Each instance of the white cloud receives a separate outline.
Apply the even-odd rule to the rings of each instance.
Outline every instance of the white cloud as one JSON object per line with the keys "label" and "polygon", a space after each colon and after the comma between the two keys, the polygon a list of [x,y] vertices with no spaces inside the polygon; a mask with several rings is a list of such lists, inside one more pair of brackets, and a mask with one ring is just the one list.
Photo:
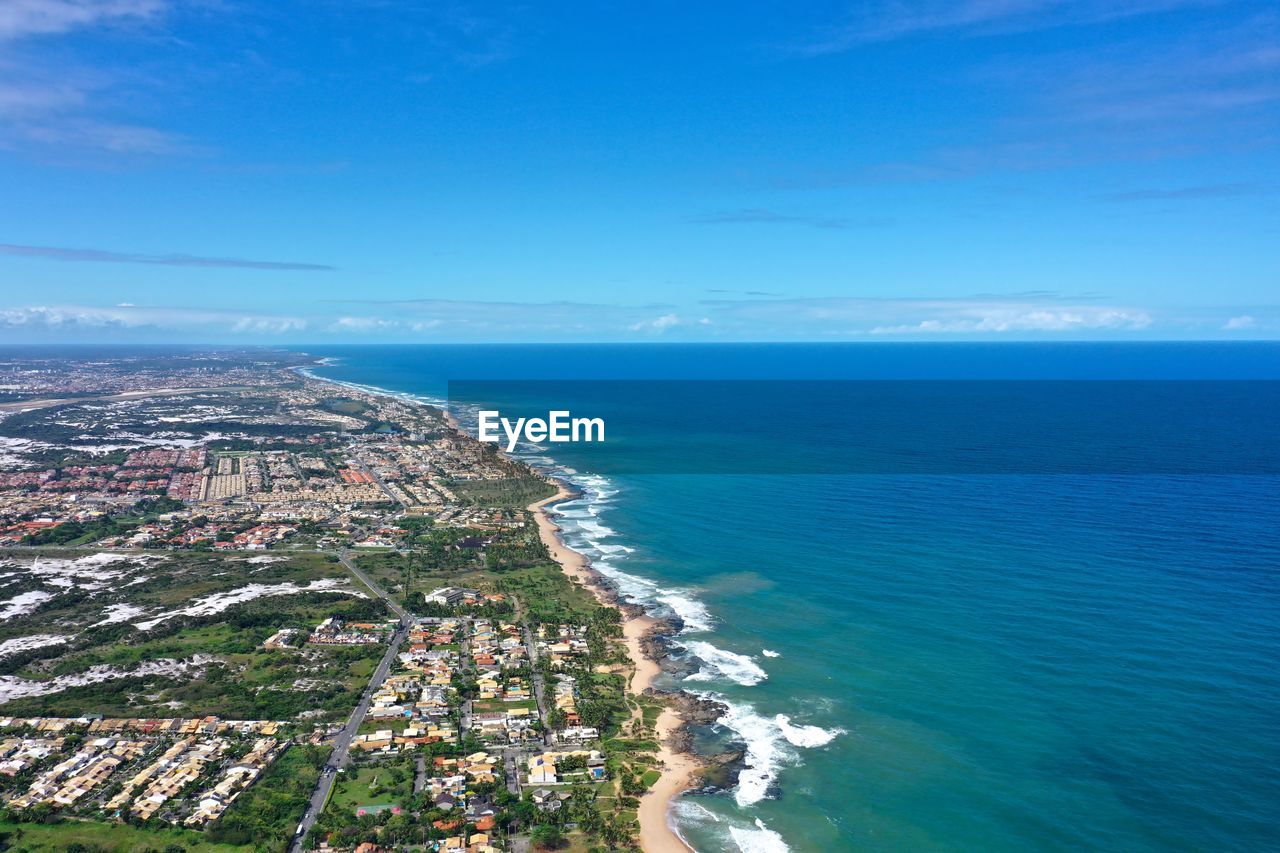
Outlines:
{"label": "white cloud", "polygon": [[344,332],[348,331],[361,332],[370,332],[392,328],[398,325],[395,321],[372,317],[343,316],[334,321],[329,327],[331,331]]}
{"label": "white cloud", "polygon": [[1035,292],[1004,295],[986,294],[970,297],[836,297],[789,299],[707,300],[702,303],[722,333],[748,338],[804,339],[815,336],[842,337],[861,335],[982,335],[1102,333],[1143,330],[1154,323],[1151,312],[1139,307],[1090,304],[1091,297]]}
{"label": "white cloud", "polygon": [[1256,320],[1253,316],[1247,315],[1240,315],[1229,319],[1222,327],[1224,330],[1231,331],[1250,329],[1256,327]]}
{"label": "white cloud", "polygon": [[308,322],[304,319],[292,317],[243,317],[234,323],[232,331],[240,333],[263,333],[280,334],[305,330],[308,326]]}
{"label": "white cloud", "polygon": [[868,333],[874,335],[930,334],[967,334],[1027,332],[1065,332],[1077,330],[1141,330],[1151,325],[1152,317],[1144,311],[1093,306],[1061,308],[1028,308],[1024,306],[1010,306],[1004,307],[987,306],[962,308],[952,318],[923,320],[913,323],[872,327]]}
{"label": "white cloud", "polygon": [[57,331],[117,329],[154,329],[178,332],[204,330],[214,332],[276,334],[304,331],[309,325],[305,319],[288,316],[252,315],[229,311],[139,306],[126,304],[107,307],[83,306],[31,306],[0,309],[0,328]]}
{"label": "white cloud", "polygon": [[632,331],[646,331],[658,333],[664,332],[668,329],[682,324],[682,322],[678,315],[672,313],[663,315],[651,320],[644,320],[631,324],[628,328]]}
{"label": "white cloud", "polygon": [[10,40],[33,36],[64,33],[75,29],[109,23],[148,21],[158,17],[167,9],[164,0],[4,0],[0,5],[0,40]]}
{"label": "white cloud", "polygon": [[404,320],[365,316],[343,316],[332,322],[328,327],[329,331],[339,333],[378,333],[403,331],[419,333],[432,330],[444,325],[444,321],[440,319]]}
{"label": "white cloud", "polygon": [[91,151],[114,155],[170,155],[196,152],[198,148],[177,134],[110,116],[113,107],[126,101],[140,103],[138,84],[148,79],[135,68],[116,71],[106,63],[82,64],[45,48],[43,42],[87,30],[91,34],[108,27],[130,24],[148,24],[158,21],[169,8],[168,0],[0,0],[0,75],[0,147],[47,155],[52,151]]}

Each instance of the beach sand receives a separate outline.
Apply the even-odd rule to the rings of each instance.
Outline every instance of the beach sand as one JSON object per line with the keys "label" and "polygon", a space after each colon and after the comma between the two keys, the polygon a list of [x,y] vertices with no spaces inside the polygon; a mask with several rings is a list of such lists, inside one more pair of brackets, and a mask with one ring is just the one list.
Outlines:
{"label": "beach sand", "polygon": [[[671,804],[675,797],[691,786],[694,773],[700,766],[694,756],[673,751],[666,743],[683,721],[676,711],[666,707],[655,722],[660,750],[657,755],[662,768],[662,777],[642,796],[638,814],[641,832],[641,849],[647,853],[691,853],[691,849],[672,829],[668,819]],[[545,510],[546,506],[573,496],[564,486],[559,486],[557,494],[527,507],[534,513],[542,539],[552,556],[568,576],[592,591],[604,605],[615,605],[594,583],[595,578],[585,557],[564,545],[558,536],[559,529]],[[647,616],[624,618],[623,632],[626,647],[635,667],[629,689],[634,694],[642,693],[660,672],[659,666],[642,653],[641,639],[656,622]]]}
{"label": "beach sand", "polygon": [[[671,804],[675,797],[694,784],[694,773],[702,766],[694,755],[672,751],[667,742],[683,721],[678,712],[668,708],[661,712],[655,724],[660,749],[656,755],[662,767],[662,776],[642,797],[638,815],[641,831],[641,849],[647,853],[695,853],[673,830],[668,820]],[[564,485],[557,482],[557,494],[527,506],[533,513],[543,541],[553,558],[570,578],[579,581],[605,606],[616,606],[609,596],[595,585],[596,577],[584,556],[564,545],[559,536],[559,528],[545,510],[545,506],[574,496]],[[624,642],[635,668],[629,688],[632,693],[639,694],[649,687],[661,670],[657,663],[643,654],[641,640],[656,621],[646,615],[628,617],[624,614]],[[452,429],[470,438],[446,407],[443,415]],[[326,384],[342,384],[307,374],[309,379]]]}

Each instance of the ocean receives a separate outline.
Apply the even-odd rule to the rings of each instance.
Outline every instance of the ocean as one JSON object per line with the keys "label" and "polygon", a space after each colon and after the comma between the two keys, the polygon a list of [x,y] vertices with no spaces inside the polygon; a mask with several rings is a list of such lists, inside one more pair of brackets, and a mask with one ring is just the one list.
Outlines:
{"label": "ocean", "polygon": [[681,798],[672,814],[679,833],[697,850],[1274,850],[1280,843],[1280,348],[1273,344],[1097,344],[956,344],[314,347],[322,377],[450,402],[468,412],[481,403],[524,413],[560,409],[606,418],[606,442],[521,447],[521,456],[577,482],[584,496],[556,508],[567,544],[581,551],[631,599],[684,622],[676,642],[689,667],[666,683],[722,700],[730,710],[697,738],[706,749],[745,748],[745,764],[730,790]]}

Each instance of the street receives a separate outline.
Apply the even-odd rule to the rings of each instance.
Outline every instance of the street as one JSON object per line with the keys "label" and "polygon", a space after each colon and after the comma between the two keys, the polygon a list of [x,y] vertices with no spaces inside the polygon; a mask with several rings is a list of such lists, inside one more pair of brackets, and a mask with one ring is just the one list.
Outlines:
{"label": "street", "polygon": [[555,741],[555,736],[549,725],[550,718],[547,712],[547,707],[544,696],[544,678],[538,666],[538,650],[527,621],[524,617],[522,607],[518,599],[513,596],[512,598],[515,609],[515,616],[522,629],[530,660],[535,700],[542,720],[545,726],[543,740],[546,745],[551,746]]}
{"label": "street", "polygon": [[289,848],[292,853],[302,850],[302,843],[320,815],[340,770],[348,764],[349,749],[368,710],[372,697],[387,676],[414,622],[413,617],[354,564],[345,550],[337,555],[342,564],[375,594],[383,599],[391,610],[399,617],[399,624],[386,653],[372,675],[358,703],[338,736],[302,819]]}
{"label": "street", "polygon": [[383,599],[391,610],[395,613],[402,623],[412,622],[413,618],[402,606],[389,595],[351,560],[349,552],[344,549],[337,554],[340,561],[354,576],[379,597]]}
{"label": "street", "polygon": [[386,677],[409,633],[409,622],[401,622],[386,653],[372,676],[359,701],[337,738],[297,832],[290,847],[290,851],[301,851],[301,844],[319,816],[337,776],[337,771],[346,766],[349,760],[349,749],[367,712],[373,695]]}

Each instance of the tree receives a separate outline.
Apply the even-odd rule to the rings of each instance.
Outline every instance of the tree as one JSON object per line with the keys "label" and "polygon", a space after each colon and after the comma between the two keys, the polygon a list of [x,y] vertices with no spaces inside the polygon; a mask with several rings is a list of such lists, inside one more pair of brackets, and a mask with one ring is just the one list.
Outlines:
{"label": "tree", "polygon": [[544,850],[553,850],[558,849],[564,845],[565,839],[559,827],[550,824],[538,826],[534,829],[531,836],[532,843],[536,848]]}

